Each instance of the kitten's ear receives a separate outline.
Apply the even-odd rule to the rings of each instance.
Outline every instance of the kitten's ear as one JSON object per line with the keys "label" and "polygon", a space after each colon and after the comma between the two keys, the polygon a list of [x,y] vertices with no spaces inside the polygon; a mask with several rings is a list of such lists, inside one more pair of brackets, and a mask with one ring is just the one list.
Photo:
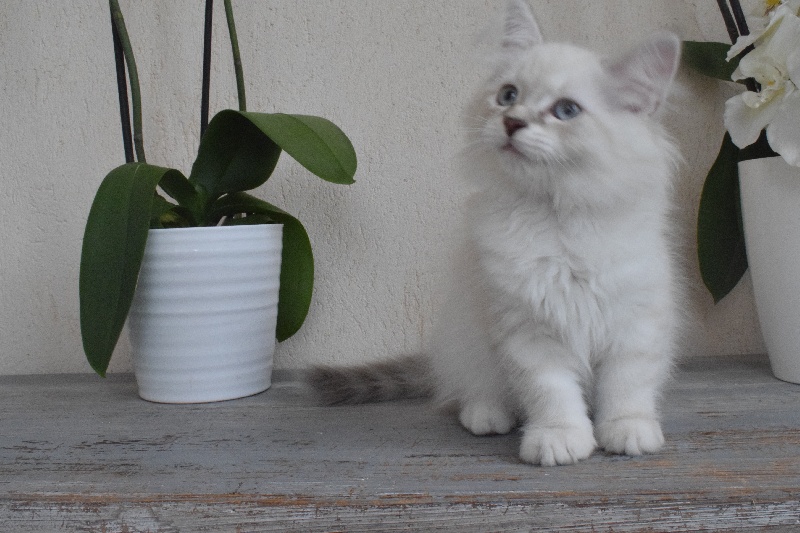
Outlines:
{"label": "kitten's ear", "polygon": [[507,4],[503,38],[502,45],[505,50],[526,50],[542,42],[542,36],[538,26],[525,0],[508,0]]}
{"label": "kitten's ear", "polygon": [[611,79],[608,95],[609,99],[614,105],[635,113],[653,114],[660,107],[666,96],[679,64],[681,45],[678,37],[670,33],[663,33],[647,41],[633,51],[614,61],[605,63],[605,68]]}

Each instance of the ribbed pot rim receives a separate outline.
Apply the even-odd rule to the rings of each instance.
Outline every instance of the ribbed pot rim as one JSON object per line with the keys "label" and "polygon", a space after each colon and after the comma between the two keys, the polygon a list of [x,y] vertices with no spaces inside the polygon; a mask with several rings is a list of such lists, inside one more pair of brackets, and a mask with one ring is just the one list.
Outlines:
{"label": "ribbed pot rim", "polygon": [[181,232],[189,233],[193,232],[197,233],[206,232],[226,231],[231,232],[235,231],[244,232],[259,230],[265,227],[270,228],[282,228],[284,224],[274,223],[267,224],[257,224],[226,226],[210,226],[188,227],[164,228],[152,228],[148,231],[154,233]]}

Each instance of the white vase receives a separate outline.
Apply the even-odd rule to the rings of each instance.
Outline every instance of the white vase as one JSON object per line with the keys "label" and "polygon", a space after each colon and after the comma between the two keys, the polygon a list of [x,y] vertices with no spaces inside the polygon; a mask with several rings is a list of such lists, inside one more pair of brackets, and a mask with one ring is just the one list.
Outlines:
{"label": "white vase", "polygon": [[759,320],[773,373],[778,379],[800,384],[800,168],[789,166],[780,156],[739,162],[741,200],[748,260]]}
{"label": "white vase", "polygon": [[129,331],[132,347],[132,360],[140,396],[145,400],[168,403],[194,403],[227,400],[256,394],[270,387],[275,337],[282,242],[282,224],[150,230],[137,286],[129,316]]}

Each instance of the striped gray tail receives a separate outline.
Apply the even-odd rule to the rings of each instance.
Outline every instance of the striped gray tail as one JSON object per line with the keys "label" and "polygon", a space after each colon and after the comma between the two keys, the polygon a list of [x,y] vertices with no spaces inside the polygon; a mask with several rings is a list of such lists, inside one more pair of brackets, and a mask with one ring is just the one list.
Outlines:
{"label": "striped gray tail", "polygon": [[402,399],[428,397],[433,396],[434,388],[430,363],[425,355],[408,355],[383,361],[353,366],[314,366],[305,374],[306,382],[316,393],[321,402],[328,405],[369,403]]}

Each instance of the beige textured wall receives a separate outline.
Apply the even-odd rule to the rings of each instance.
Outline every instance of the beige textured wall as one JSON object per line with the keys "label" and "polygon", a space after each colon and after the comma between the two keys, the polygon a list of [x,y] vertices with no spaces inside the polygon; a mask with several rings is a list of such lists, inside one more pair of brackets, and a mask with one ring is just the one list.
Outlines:
{"label": "beige textured wall", "polygon": [[[489,49],[480,34],[504,4],[495,0],[235,0],[236,11],[251,110],[321,114],[341,126],[352,138],[360,159],[357,183],[350,188],[324,184],[284,158],[274,178],[257,193],[299,216],[306,224],[316,250],[318,278],[314,304],[304,330],[276,350],[277,367],[300,367],[312,361],[354,360],[418,348],[429,330],[450,250],[448,237],[465,190],[454,171],[453,158],[460,146],[460,108],[481,75],[479,57]],[[3,0],[0,10],[0,184],[0,374],[89,371],[81,350],[78,318],[77,275],[83,225],[95,190],[105,173],[122,161],[107,3],[102,0]],[[202,0],[122,0],[142,79],[147,160],[189,171],[198,140]],[[688,334],[690,355],[762,351],[748,281],[715,308],[698,284],[693,225],[702,180],[722,138],[721,110],[728,89],[690,74],[681,75],[686,91],[667,120],[687,159],[679,183],[681,238],[685,251],[690,300],[686,311],[695,313],[697,328]],[[726,40],[725,31],[712,0],[530,0],[547,38],[570,40],[608,52],[621,49],[658,28],[670,29],[691,40]],[[221,2],[217,2],[212,110],[235,106],[235,92]],[[122,341],[112,362],[111,371],[130,370],[127,340]]]}

